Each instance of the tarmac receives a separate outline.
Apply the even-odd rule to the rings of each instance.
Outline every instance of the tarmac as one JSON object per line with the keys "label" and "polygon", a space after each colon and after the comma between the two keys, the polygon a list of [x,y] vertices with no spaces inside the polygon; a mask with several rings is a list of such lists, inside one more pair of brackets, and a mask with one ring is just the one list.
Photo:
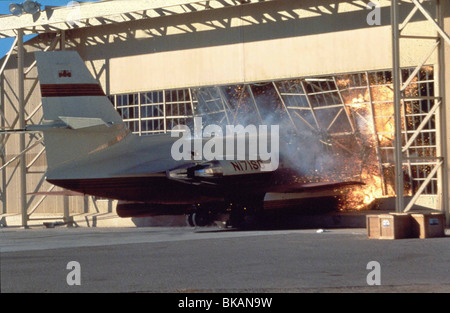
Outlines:
{"label": "tarmac", "polygon": [[[269,214],[267,219],[270,221],[270,228],[301,228],[305,229],[324,228],[366,228],[366,223],[367,215],[375,215],[392,213],[392,210],[364,210],[360,211],[336,212],[321,214]],[[77,227],[97,228],[134,227],[158,227],[162,226],[173,227],[180,227],[187,226],[185,215],[130,218],[122,218],[112,211],[108,213],[91,213],[71,215],[72,226]],[[34,215],[28,222],[28,228],[45,227],[52,228],[66,225],[63,221],[63,217],[51,215]],[[22,226],[21,215],[17,214],[0,215],[0,228],[9,227],[17,228]],[[216,223],[221,226],[220,222]]]}
{"label": "tarmac", "polygon": [[[368,239],[365,229],[318,229],[237,230],[209,227],[198,229],[186,227],[80,228],[59,227],[51,229],[41,227],[28,230],[13,228],[0,229],[0,266],[1,280],[0,293],[57,293],[61,292],[76,293],[84,292],[91,293],[116,292],[173,293],[190,294],[197,293],[264,293],[393,292],[450,292],[449,257],[449,231],[447,237],[426,239],[381,240]],[[79,277],[79,284],[72,284],[74,276]],[[378,264],[378,271],[373,265]]]}
{"label": "tarmac", "polygon": [[[0,215],[0,270],[1,278],[0,293],[30,292],[89,292],[212,293],[262,293],[273,292],[277,293],[380,292],[450,292],[449,255],[450,229],[445,229],[445,237],[424,239],[414,238],[395,240],[369,239],[366,227],[366,216],[393,212],[389,210],[372,210],[320,213],[268,214],[263,227],[240,229],[227,228],[220,222],[208,227],[196,228],[187,226],[185,216],[167,216],[132,218],[120,218],[114,212],[72,215],[72,224],[64,224],[61,216],[38,215],[34,214],[28,224],[28,229],[22,229],[20,215]],[[69,285],[69,264],[80,264],[82,278],[80,286]],[[381,266],[381,284],[369,285],[369,264],[374,261]]]}
{"label": "tarmac", "polygon": [[[315,215],[282,215],[271,221],[275,223],[273,226],[279,225],[291,228],[366,228],[366,215],[371,214],[377,214],[386,213],[389,211],[362,211],[360,212],[343,212]],[[89,228],[94,227],[102,228],[129,227],[154,227],[165,226],[180,227],[187,226],[185,215],[173,216],[141,217],[137,218],[121,218],[115,213],[89,213],[87,214],[71,215],[72,225],[76,227],[85,227]],[[28,222],[28,227],[33,228],[47,226],[49,228],[65,226],[62,217],[51,215],[34,215]],[[10,227],[17,228],[22,226],[21,216],[16,214],[0,215],[0,227]]]}
{"label": "tarmac", "polygon": [[[269,224],[269,228],[298,228],[303,229],[326,228],[366,228],[366,223],[367,215],[371,215],[386,214],[395,212],[395,198],[380,198],[371,203],[366,209],[360,210],[337,210],[333,208],[323,207],[313,210],[310,209],[302,211],[295,208],[289,210],[275,211],[265,211],[267,224]],[[108,211],[101,211],[97,213],[88,213],[71,215],[72,226],[79,227],[117,228],[132,227],[159,227],[157,226],[180,227],[187,226],[186,216],[182,215],[129,218],[120,218],[113,209],[109,208]],[[57,227],[65,225],[63,216],[59,215],[42,214],[34,213],[26,225],[31,228],[47,226],[48,227]],[[0,214],[0,228],[5,227],[12,227],[16,228],[22,226],[21,214]],[[410,212],[438,212],[425,207],[416,205]],[[221,223],[217,222],[217,226],[223,226]]]}

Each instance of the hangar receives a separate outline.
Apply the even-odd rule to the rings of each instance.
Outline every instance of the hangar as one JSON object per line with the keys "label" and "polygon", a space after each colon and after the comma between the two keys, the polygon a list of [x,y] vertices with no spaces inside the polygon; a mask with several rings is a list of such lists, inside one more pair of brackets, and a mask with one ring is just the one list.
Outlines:
{"label": "hangar", "polygon": [[[194,117],[202,116],[217,124],[260,123],[276,114],[287,125],[299,131],[307,130],[322,134],[322,140],[338,157],[340,167],[355,170],[368,187],[360,195],[370,202],[375,198],[395,197],[395,209],[400,213],[418,205],[445,212],[449,223],[448,140],[446,120],[450,90],[444,80],[449,77],[450,39],[450,2],[441,0],[368,1],[356,0],[223,0],[201,1],[177,0],[108,0],[92,3],[72,3],[68,6],[48,8],[34,14],[0,16],[0,38],[15,37],[10,52],[2,59],[0,71],[1,83],[0,126],[8,131],[39,123],[42,117],[39,87],[33,52],[44,50],[77,50],[131,130],[141,136],[170,131],[175,125],[192,123]],[[88,197],[71,197],[45,181],[46,160],[42,136],[5,131],[1,136],[0,215],[21,215],[21,225],[26,227],[29,222],[47,215],[66,219],[75,214],[114,210],[111,200]],[[24,43],[24,35],[38,35]],[[59,196],[48,195],[58,190]]]}

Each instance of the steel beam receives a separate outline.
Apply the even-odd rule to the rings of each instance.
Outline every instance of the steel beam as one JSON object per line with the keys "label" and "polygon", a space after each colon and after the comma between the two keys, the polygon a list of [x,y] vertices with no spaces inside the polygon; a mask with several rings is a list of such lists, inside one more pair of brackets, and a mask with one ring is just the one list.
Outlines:
{"label": "steel beam", "polygon": [[6,55],[6,57],[3,63],[1,68],[0,69],[0,75],[3,75],[3,72],[15,47],[16,47],[19,38],[17,36],[14,41],[10,48],[10,49]]}
{"label": "steel beam", "polygon": [[410,147],[414,141],[421,132],[426,125],[440,107],[441,106],[441,102],[442,101],[438,100],[427,114],[418,127],[414,130],[413,134],[409,139],[402,149],[402,152],[406,152]]}
{"label": "steel beam", "polygon": [[[445,58],[445,48],[444,41],[440,39],[440,44],[438,48],[438,65],[435,81],[437,78],[437,85],[436,92],[442,103],[437,114],[439,123],[437,125],[439,133],[439,139],[440,151],[437,152],[444,157],[444,161],[441,167],[441,170],[438,175],[440,178],[440,185],[438,185],[438,190],[441,195],[441,211],[445,213],[447,225],[450,225],[449,183],[448,173],[449,167],[447,136],[447,116],[446,112],[447,108],[446,103],[447,103],[446,94],[446,77],[445,73],[446,69]],[[436,0],[436,14],[438,25],[444,25],[444,20],[442,6],[442,0]]]}
{"label": "steel beam", "polygon": [[[296,132],[298,133],[298,129],[295,123],[283,98],[280,92],[278,86],[277,88],[276,82],[272,82],[272,84],[276,92],[289,119]],[[308,123],[307,123],[308,125],[310,124]]]}
{"label": "steel beam", "polygon": [[398,0],[392,0],[391,9],[392,46],[393,50],[392,54],[393,56],[393,70],[392,72],[393,80],[394,102],[393,100],[394,110],[395,132],[395,138],[394,142],[395,146],[394,150],[395,160],[395,185],[396,197],[395,208],[396,212],[403,212],[404,206],[403,188],[404,188],[402,163],[402,138],[401,115],[401,94],[400,87],[401,89],[400,81],[401,77],[400,60],[400,42],[399,19],[399,9]]}
{"label": "steel beam", "polygon": [[[445,72],[444,43],[450,44],[450,36],[445,32],[441,26],[444,23],[441,8],[441,0],[435,0],[436,14],[436,20],[430,14],[422,5],[420,0],[410,0],[415,5],[399,28],[398,21],[398,0],[393,0],[391,7],[391,18],[393,46],[394,101],[395,109],[394,116],[396,120],[395,130],[396,134],[395,143],[396,169],[396,189],[400,191],[400,185],[404,181],[400,171],[402,163],[402,152],[407,152],[409,148],[433,116],[436,118],[436,157],[442,161],[436,164],[433,169],[422,183],[404,210],[406,212],[410,210],[427,186],[434,178],[437,174],[438,180],[438,194],[440,206],[439,209],[446,213],[447,223],[450,223],[449,212],[448,159],[446,126],[445,83]],[[402,94],[417,75],[422,67],[433,53],[437,53],[437,63],[434,69],[434,80],[436,84],[435,95],[431,98],[436,101],[430,110],[404,146],[402,148],[401,126],[398,122],[400,115],[398,114],[399,104],[402,98]],[[399,45],[400,38],[420,40],[436,40],[428,53],[406,80],[401,87],[397,86],[399,79],[394,75],[400,75],[400,54]],[[405,29],[407,25],[415,14],[420,11],[432,25],[438,36],[401,36],[401,31]],[[401,212],[399,205],[402,209],[404,205],[399,198],[397,192],[396,211]],[[408,162],[413,159],[408,157]],[[409,133],[405,129],[405,134]]]}
{"label": "steel beam", "polygon": [[401,92],[405,91],[407,87],[412,81],[416,76],[420,70],[427,61],[435,51],[439,44],[439,41],[436,41],[436,43],[434,43],[430,50],[427,54],[426,57],[424,57],[422,61],[414,70],[408,78],[403,84],[400,90],[400,92]]}
{"label": "steel beam", "polygon": [[276,0],[248,0],[244,2],[232,0],[218,0],[214,1],[200,0],[141,0],[137,1],[125,0],[111,0],[91,3],[84,3],[73,5],[69,5],[53,8],[40,13],[39,19],[35,20],[31,14],[25,14],[19,17],[8,15],[0,17],[0,38],[15,37],[15,29],[22,29],[27,35],[40,33],[57,32],[70,29],[121,23],[139,20],[189,13],[194,13],[202,11],[249,5],[264,2]]}
{"label": "steel beam", "polygon": [[310,109],[314,120],[317,127],[316,131],[320,131],[321,128],[316,115],[313,107],[311,101],[310,97],[308,93],[305,85],[303,81],[301,81],[301,86],[303,90],[303,92],[306,98],[309,108]]}
{"label": "steel beam", "polygon": [[[17,67],[18,75],[18,107],[19,129],[25,129],[25,108],[24,85],[25,76],[24,71],[24,53],[23,30],[19,28],[17,37],[18,39],[18,69]],[[19,176],[20,184],[19,191],[20,203],[20,207],[22,219],[22,227],[26,228],[28,227],[28,223],[26,185],[26,154],[21,152],[20,156],[20,163]],[[19,137],[19,150],[22,152],[25,151],[25,134],[20,132]]]}
{"label": "steel beam", "polygon": [[441,167],[444,162],[445,161],[439,161],[441,162],[437,163],[433,169],[422,183],[406,207],[403,212],[407,212],[412,209],[412,208],[417,200],[431,181]]}
{"label": "steel beam", "polygon": [[[433,25],[435,29],[439,34],[447,43],[448,44],[450,44],[450,37],[431,16],[427,10],[420,4],[418,0],[412,0],[412,1],[415,5],[422,13],[429,22]],[[440,4],[439,0],[436,0],[436,6],[440,8]]]}
{"label": "steel beam", "polygon": [[340,100],[342,104],[343,109],[346,115],[348,121],[352,130],[352,131],[354,135],[356,131],[356,127],[353,122],[347,110],[347,107],[341,93],[341,91],[337,83],[336,76],[333,76],[333,81],[336,88],[336,90],[339,96]]}

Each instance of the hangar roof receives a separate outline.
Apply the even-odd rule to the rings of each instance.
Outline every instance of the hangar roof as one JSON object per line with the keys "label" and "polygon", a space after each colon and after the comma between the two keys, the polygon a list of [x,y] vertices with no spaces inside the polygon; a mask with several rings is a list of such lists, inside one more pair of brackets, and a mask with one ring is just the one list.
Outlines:
{"label": "hangar roof", "polygon": [[42,11],[33,15],[29,14],[24,14],[19,17],[11,15],[5,15],[0,17],[0,38],[12,37],[16,37],[17,33],[17,29],[23,29],[25,35],[50,32],[55,32],[77,28],[89,27],[126,22],[157,17],[224,8],[233,6],[246,5],[254,3],[275,0],[214,0],[210,1],[188,0],[102,0],[104,1],[76,4],[60,7],[47,7]]}

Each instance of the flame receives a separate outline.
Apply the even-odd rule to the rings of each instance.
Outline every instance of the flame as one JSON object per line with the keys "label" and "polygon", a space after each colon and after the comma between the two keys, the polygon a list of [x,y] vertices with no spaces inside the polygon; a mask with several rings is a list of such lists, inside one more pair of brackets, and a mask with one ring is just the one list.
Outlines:
{"label": "flame", "polygon": [[359,94],[358,97],[353,98],[351,102],[347,105],[354,108],[361,108],[365,107],[365,103],[366,101],[365,96],[364,96],[361,94]]}
{"label": "flame", "polygon": [[378,173],[363,173],[362,180],[365,184],[365,185],[352,189],[348,193],[344,194],[340,206],[340,210],[360,210],[368,208],[375,200],[381,198],[396,195],[392,187],[388,185],[387,195],[383,194],[384,184],[381,177]]}
{"label": "flame", "polygon": [[[352,80],[347,76],[342,76],[336,82],[341,90],[346,90],[342,94],[345,103],[348,109],[348,113],[356,119],[364,121],[358,124],[358,130],[361,137],[360,144],[362,148],[370,152],[363,156],[360,178],[364,185],[358,187],[343,191],[340,198],[342,199],[340,207],[341,210],[358,210],[365,209],[371,205],[376,199],[386,197],[395,196],[393,173],[392,168],[381,168],[379,157],[376,152],[376,147],[392,147],[394,143],[395,126],[394,121],[393,96],[393,85],[390,78],[386,76],[386,81],[380,81],[379,76],[377,82],[371,82],[370,87],[364,86],[364,81],[360,87],[356,87],[352,84]],[[412,84],[417,80],[417,76],[404,92],[410,96],[418,95],[418,91],[417,84]],[[348,159],[349,166],[354,166],[356,159]],[[402,118],[402,124],[403,130],[405,126]],[[370,76],[363,78],[371,79]],[[408,107],[405,112],[409,113]]]}
{"label": "flame", "polygon": [[[344,158],[340,152],[335,152],[336,161],[333,165],[343,171],[351,172],[360,165],[359,178],[364,185],[346,190],[341,190],[341,210],[361,210],[370,207],[376,199],[396,196],[395,186],[395,180],[392,149],[382,149],[394,147],[395,129],[393,100],[394,96],[392,77],[388,72],[378,72],[359,76],[357,80],[351,74],[336,77],[336,84],[341,93],[348,115],[352,117],[357,128],[356,142],[339,142],[333,138],[333,149],[339,146],[345,146],[348,153]],[[414,77],[404,91],[404,96],[412,98],[420,96],[425,84],[419,84],[419,77],[429,77],[433,71],[432,67],[426,66],[421,69],[420,75]],[[418,121],[407,117],[416,111],[420,103],[409,100],[402,103],[401,120],[403,130],[416,129]],[[342,180],[338,173],[334,173],[324,179],[331,181]],[[412,188],[405,182],[404,194],[412,195]],[[434,152],[426,148],[423,153],[426,157]],[[429,145],[429,137],[424,137],[422,144]],[[401,72],[404,77],[409,72]],[[430,170],[425,168],[421,171],[426,172]],[[391,165],[381,165],[387,163]]]}
{"label": "flame", "polygon": [[[393,99],[394,95],[392,78],[390,74],[386,72],[377,72],[356,76],[352,74],[337,76],[335,82],[345,105],[345,116],[341,108],[326,131],[320,134],[319,140],[323,145],[325,150],[333,155],[333,159],[320,164],[319,168],[309,173],[302,173],[301,177],[296,177],[296,182],[330,182],[354,180],[360,180],[364,185],[344,191],[340,190],[342,201],[341,209],[361,210],[367,208],[378,198],[395,196],[394,183],[395,182],[392,150],[386,149],[380,152],[384,148],[390,148],[394,146],[395,131]],[[241,116],[246,116],[245,121],[253,123],[257,116],[250,93],[245,84],[229,88],[225,91],[231,100],[229,104],[233,111],[233,123],[242,123]],[[271,101],[265,101],[271,105],[271,110],[276,112],[282,104],[273,100],[278,97],[270,97],[270,86],[253,84],[253,94],[259,96],[263,94]],[[402,129],[412,129],[413,123],[418,123],[407,117],[416,110],[412,101],[404,102],[401,115]],[[420,95],[420,89],[424,88],[424,83],[419,84],[417,75],[404,91],[404,96],[413,98]],[[351,130],[342,122],[346,115],[353,121]],[[433,72],[432,67],[423,67],[421,75],[425,73],[428,78]],[[294,92],[301,81],[291,81],[293,88],[290,92]],[[332,136],[332,132],[345,134],[341,136]],[[422,139],[424,145],[429,144],[426,137]],[[317,88],[326,89],[316,81]],[[324,119],[329,117],[322,113]],[[430,153],[427,149],[423,154]],[[350,132],[351,136],[344,135]]]}

